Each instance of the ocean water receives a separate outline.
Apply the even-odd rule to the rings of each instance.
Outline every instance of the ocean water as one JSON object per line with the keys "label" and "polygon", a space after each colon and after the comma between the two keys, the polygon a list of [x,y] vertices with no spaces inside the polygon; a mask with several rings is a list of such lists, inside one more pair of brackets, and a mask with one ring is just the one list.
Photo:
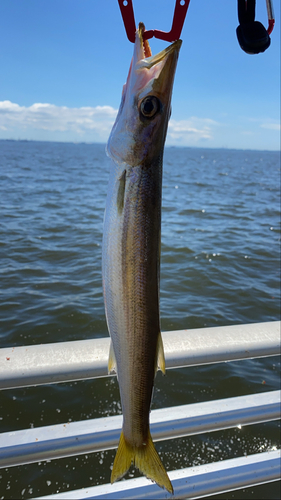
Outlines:
{"label": "ocean water", "polygon": [[[109,168],[104,145],[49,143],[0,140],[0,347],[67,341],[107,336],[101,284],[101,252],[103,220]],[[163,331],[280,320],[280,156],[278,152],[173,148],[166,148],[164,157],[161,274],[161,323]],[[113,377],[88,381],[20,389],[0,392],[0,432],[117,414],[121,412],[117,380]],[[167,377],[157,376],[152,407],[157,408],[274,390],[280,388],[280,359],[276,357],[167,371]],[[0,499],[29,498],[108,482],[115,450],[0,470]],[[159,443],[157,447],[168,470],[220,460],[280,447],[280,422],[257,425]],[[215,498],[280,498],[280,484],[272,484],[230,493]]]}

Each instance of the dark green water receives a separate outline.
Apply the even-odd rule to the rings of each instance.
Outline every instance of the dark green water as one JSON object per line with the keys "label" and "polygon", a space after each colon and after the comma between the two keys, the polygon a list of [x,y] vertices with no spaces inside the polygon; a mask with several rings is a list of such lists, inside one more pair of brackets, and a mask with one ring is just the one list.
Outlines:
{"label": "dark green water", "polygon": [[[101,250],[103,217],[108,176],[108,162],[102,145],[0,141],[0,337],[1,347],[65,341],[107,336],[101,285]],[[161,307],[162,331],[280,320],[280,155],[275,152],[167,148],[164,161],[161,270]],[[120,413],[119,392],[115,377],[96,380],[0,392],[0,432],[104,416]],[[280,385],[280,359],[268,358],[168,371],[166,378],[158,374],[152,407],[156,408],[249,394],[278,389]],[[0,470],[0,499],[26,498],[108,482],[115,450],[94,454]],[[280,447],[280,422],[258,425],[158,443],[157,447],[168,470],[206,463]],[[280,484],[271,484],[224,495],[219,498],[280,498]]]}

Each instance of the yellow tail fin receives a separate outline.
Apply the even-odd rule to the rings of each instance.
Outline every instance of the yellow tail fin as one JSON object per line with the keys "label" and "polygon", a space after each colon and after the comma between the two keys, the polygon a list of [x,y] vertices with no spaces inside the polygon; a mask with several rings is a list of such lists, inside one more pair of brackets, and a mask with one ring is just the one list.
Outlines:
{"label": "yellow tail fin", "polygon": [[148,478],[157,483],[161,488],[166,488],[169,493],[173,494],[173,488],[166,471],[156,450],[151,437],[150,432],[148,437],[147,444],[142,447],[132,447],[126,442],[122,430],[120,437],[119,445],[117,451],[114,462],[111,477],[111,483],[113,483],[124,476],[129,469],[132,463]]}

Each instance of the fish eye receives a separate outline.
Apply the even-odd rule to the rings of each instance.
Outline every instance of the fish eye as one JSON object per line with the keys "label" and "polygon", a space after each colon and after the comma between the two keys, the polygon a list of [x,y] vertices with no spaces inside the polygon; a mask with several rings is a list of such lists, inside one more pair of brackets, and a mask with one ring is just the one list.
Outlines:
{"label": "fish eye", "polygon": [[159,110],[160,108],[160,103],[159,99],[154,96],[146,96],[142,101],[140,105],[140,114],[144,117],[150,119],[154,117]]}

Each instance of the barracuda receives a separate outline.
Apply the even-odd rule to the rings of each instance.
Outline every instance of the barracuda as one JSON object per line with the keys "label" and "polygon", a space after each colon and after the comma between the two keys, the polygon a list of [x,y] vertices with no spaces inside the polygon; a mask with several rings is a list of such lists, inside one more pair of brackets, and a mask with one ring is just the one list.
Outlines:
{"label": "barracuda", "polygon": [[159,300],[160,246],[162,175],[162,162],[164,146],[171,109],[171,97],[174,77],[181,41],[178,40],[156,55],[152,57],[149,43],[142,38],[144,27],[141,22],[137,30],[133,56],[127,80],[123,90],[120,108],[107,145],[107,154],[112,159],[104,223],[103,248],[103,286],[106,315],[111,341],[108,367],[110,372],[117,371],[123,415],[123,426],[111,476],[111,483],[123,477],[133,463],[149,478],[172,493],[173,489],[169,478],[152,441],[149,428],[149,415],[155,374],[158,367],[165,372],[164,353],[160,330]]}

